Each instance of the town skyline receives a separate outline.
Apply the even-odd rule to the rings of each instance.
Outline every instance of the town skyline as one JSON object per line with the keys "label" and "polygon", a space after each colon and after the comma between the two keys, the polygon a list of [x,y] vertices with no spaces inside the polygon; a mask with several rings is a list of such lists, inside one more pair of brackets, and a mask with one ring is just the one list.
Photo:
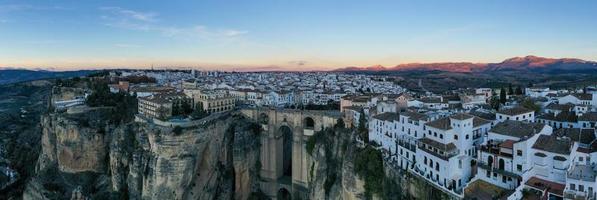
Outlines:
{"label": "town skyline", "polygon": [[190,68],[202,67],[207,70],[250,71],[266,71],[270,70],[295,71],[329,70],[353,66],[363,67],[376,65],[391,66],[407,63],[461,62],[484,63],[496,63],[512,57],[531,55],[553,58],[575,58],[592,61],[597,60],[597,39],[590,34],[595,31],[595,2],[587,1],[571,4],[561,1],[543,5],[540,1],[510,2],[479,2],[461,1],[440,3],[383,1],[372,4],[365,4],[354,1],[300,2],[295,3],[266,1],[230,4],[214,1],[191,2],[178,1],[166,3],[131,1],[108,1],[99,3],[62,1],[43,2],[29,1],[5,1],[0,4],[0,41],[4,46],[0,50],[0,68],[15,68],[63,70],[115,68],[185,67]]}

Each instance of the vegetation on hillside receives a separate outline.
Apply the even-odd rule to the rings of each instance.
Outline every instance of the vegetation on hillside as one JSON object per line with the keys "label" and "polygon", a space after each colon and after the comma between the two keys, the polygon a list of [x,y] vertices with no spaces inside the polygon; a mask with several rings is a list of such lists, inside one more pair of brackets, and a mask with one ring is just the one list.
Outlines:
{"label": "vegetation on hillside", "polygon": [[96,107],[105,106],[114,107],[113,111],[111,115],[110,121],[117,123],[133,121],[134,115],[137,111],[137,100],[135,96],[124,92],[112,93],[109,89],[106,81],[100,80],[95,80],[90,82],[90,87],[92,91],[90,95],[86,98],[86,104],[91,107]]}
{"label": "vegetation on hillside", "polygon": [[364,184],[366,198],[371,199],[373,194],[381,195],[383,191],[383,185],[385,177],[383,166],[382,153],[378,150],[377,150],[370,146],[366,146],[365,148],[359,149],[356,152],[354,163],[354,169],[357,175],[364,179],[365,185]]}

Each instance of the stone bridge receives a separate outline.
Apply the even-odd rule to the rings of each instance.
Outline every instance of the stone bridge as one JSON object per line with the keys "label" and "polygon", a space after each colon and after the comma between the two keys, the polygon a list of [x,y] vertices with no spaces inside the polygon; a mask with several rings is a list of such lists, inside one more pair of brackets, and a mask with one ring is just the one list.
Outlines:
{"label": "stone bridge", "polygon": [[263,180],[260,185],[262,191],[273,199],[289,199],[292,195],[294,199],[298,195],[304,198],[308,193],[307,189],[309,185],[309,170],[311,161],[311,157],[307,152],[305,146],[307,139],[316,132],[335,125],[337,119],[343,117],[339,111],[326,111],[306,110],[284,109],[262,108],[241,109],[241,111],[244,115],[260,123],[264,131],[261,137],[261,145],[260,158],[262,167],[260,175]]}

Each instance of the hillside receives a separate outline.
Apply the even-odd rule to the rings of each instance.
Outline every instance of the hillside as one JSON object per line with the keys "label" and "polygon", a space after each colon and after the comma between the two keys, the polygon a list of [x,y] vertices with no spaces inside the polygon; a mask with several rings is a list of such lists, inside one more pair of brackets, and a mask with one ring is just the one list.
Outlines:
{"label": "hillside", "polygon": [[567,72],[593,72],[597,71],[597,62],[570,58],[559,58],[559,59],[534,56],[527,56],[523,57],[516,57],[507,59],[499,63],[481,63],[459,62],[424,63],[414,63],[402,64],[391,67],[384,67],[380,65],[369,67],[352,67],[340,68],[332,71],[339,72],[357,72],[370,71],[377,72],[386,71],[390,72],[411,71],[444,71],[448,72],[475,73],[492,73],[504,71],[525,71],[546,73]]}
{"label": "hillside", "polygon": [[5,84],[15,83],[36,80],[47,79],[62,78],[66,78],[80,76],[84,76],[88,74],[92,73],[96,70],[89,70],[67,71],[53,71],[37,70],[15,69],[0,69],[0,85]]}

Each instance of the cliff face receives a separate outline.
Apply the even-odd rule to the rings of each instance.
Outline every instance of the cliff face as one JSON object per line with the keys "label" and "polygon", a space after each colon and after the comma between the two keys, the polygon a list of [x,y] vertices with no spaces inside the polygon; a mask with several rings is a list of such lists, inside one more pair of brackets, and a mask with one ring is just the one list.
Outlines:
{"label": "cliff face", "polygon": [[259,129],[255,129],[250,122],[238,115],[227,115],[211,121],[200,127],[186,128],[179,132],[169,127],[154,126],[146,123],[132,123],[115,126],[108,122],[109,116],[104,115],[100,109],[74,115],[53,113],[42,117],[42,152],[39,157],[36,169],[37,174],[29,183],[24,194],[24,199],[67,199],[74,195],[85,198],[108,198],[153,199],[245,199],[249,194],[257,189],[255,164],[259,157],[258,139]]}
{"label": "cliff face", "polygon": [[454,199],[440,191],[420,178],[405,171],[383,163],[381,153],[370,146],[357,142],[356,138],[357,132],[354,130],[334,128],[317,133],[310,140],[307,145],[307,149],[311,143],[314,144],[311,152],[312,160],[310,172],[310,178],[309,199],[340,199],[345,200],[368,199]]}
{"label": "cliff face", "polygon": [[314,135],[311,141],[315,143],[312,153],[312,161],[310,171],[310,199],[343,199],[347,200],[364,199],[365,195],[364,182],[360,177],[355,174],[354,167],[354,152],[357,148],[357,144],[354,138],[355,133],[349,130],[327,130]]}

